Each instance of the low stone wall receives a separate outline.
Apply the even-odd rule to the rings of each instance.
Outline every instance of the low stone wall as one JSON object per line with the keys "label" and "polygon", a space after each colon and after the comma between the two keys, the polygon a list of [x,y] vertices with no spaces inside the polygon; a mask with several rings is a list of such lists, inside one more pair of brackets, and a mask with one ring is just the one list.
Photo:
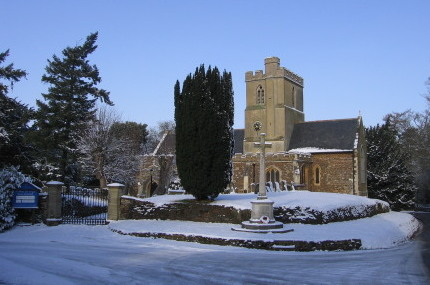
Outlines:
{"label": "low stone wall", "polygon": [[294,208],[280,207],[274,208],[274,216],[276,220],[285,223],[321,224],[325,224],[335,222],[339,222],[371,217],[378,214],[389,212],[390,208],[385,204],[376,202],[376,205],[355,207],[343,207],[324,212],[309,208],[302,208],[298,207]]}
{"label": "low stone wall", "polygon": [[251,214],[251,210],[239,210],[232,207],[227,207],[216,205],[210,205],[209,202],[204,202],[193,200],[182,203],[177,203],[167,204],[156,207],[153,203],[145,201],[144,202],[133,199],[121,197],[121,219],[148,219],[171,220],[178,220],[198,222],[205,222],[226,223],[239,224],[243,221],[250,219]]}
{"label": "low stone wall", "polygon": [[161,238],[166,239],[180,241],[226,246],[232,246],[259,249],[278,251],[301,251],[305,252],[322,250],[323,251],[337,251],[342,250],[346,251],[353,250],[359,250],[362,244],[360,239],[356,239],[333,241],[319,241],[321,242],[303,241],[275,240],[274,241],[256,240],[228,239],[201,236],[178,234],[156,233],[151,232],[141,233],[124,233],[118,230],[110,229],[113,231],[120,234],[141,237]]}
{"label": "low stone wall", "polygon": [[[120,219],[147,219],[170,220],[178,220],[198,222],[224,223],[239,224],[243,221],[249,220],[251,216],[251,209],[238,209],[217,205],[211,205],[210,202],[205,202],[193,200],[186,200],[186,202],[178,203],[165,204],[161,206],[156,206],[152,203],[148,201],[141,201],[130,198],[122,197],[121,200]],[[298,207],[293,209],[282,207],[274,207],[274,215],[276,220],[285,223],[321,224],[358,219],[372,216],[390,211],[389,207],[381,203],[371,206],[340,208],[324,212],[308,208],[303,209]]]}

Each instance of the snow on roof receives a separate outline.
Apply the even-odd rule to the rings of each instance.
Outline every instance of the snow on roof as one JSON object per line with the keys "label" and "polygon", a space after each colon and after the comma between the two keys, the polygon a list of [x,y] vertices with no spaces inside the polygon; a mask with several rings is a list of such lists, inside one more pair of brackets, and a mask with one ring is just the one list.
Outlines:
{"label": "snow on roof", "polygon": [[351,150],[345,149],[330,149],[311,147],[303,147],[305,148],[300,148],[292,149],[287,152],[292,153],[330,153],[347,152],[351,152]]}
{"label": "snow on roof", "polygon": [[112,183],[107,185],[109,187],[123,187],[124,185],[120,183]]}
{"label": "snow on roof", "polygon": [[20,185],[19,189],[22,190],[35,190],[42,191],[42,189],[41,188],[37,186],[32,183],[28,182],[24,182]]}
{"label": "snow on roof", "polygon": [[64,185],[64,183],[57,181],[49,181],[49,182],[45,184],[47,185]]}

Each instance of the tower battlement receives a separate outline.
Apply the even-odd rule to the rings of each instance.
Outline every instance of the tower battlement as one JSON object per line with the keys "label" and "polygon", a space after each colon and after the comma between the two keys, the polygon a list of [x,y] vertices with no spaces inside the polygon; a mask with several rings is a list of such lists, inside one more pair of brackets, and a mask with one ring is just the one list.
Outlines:
{"label": "tower battlement", "polygon": [[280,66],[280,59],[277,57],[270,57],[265,59],[265,73],[261,70],[254,71],[249,71],[245,73],[245,81],[247,82],[249,81],[260,80],[264,78],[275,77],[283,77],[297,84],[302,87],[304,86],[304,82],[303,78],[291,71],[285,68]]}

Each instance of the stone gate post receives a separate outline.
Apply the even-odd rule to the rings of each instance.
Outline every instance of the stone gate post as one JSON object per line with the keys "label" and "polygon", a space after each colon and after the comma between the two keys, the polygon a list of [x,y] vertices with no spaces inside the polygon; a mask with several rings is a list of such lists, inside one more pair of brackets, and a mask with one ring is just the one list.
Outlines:
{"label": "stone gate post", "polygon": [[61,197],[63,182],[51,181],[46,184],[47,188],[48,197],[47,198],[47,205],[46,224],[49,226],[56,226],[60,224],[62,220],[62,201]]}
{"label": "stone gate post", "polygon": [[122,184],[117,183],[113,183],[108,185],[107,184],[108,190],[108,220],[119,220],[120,218],[120,202],[122,193],[125,186]]}

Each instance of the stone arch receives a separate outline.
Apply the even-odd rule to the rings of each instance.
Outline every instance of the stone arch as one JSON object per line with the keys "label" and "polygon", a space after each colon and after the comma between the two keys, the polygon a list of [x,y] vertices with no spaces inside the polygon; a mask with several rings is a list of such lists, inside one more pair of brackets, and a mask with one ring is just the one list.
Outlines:
{"label": "stone arch", "polygon": [[305,165],[303,164],[302,164],[299,169],[300,169],[300,184],[302,184],[302,185],[306,184],[307,176],[307,169]]}
{"label": "stone arch", "polygon": [[158,186],[158,184],[156,180],[152,180],[152,188],[151,185],[151,181],[149,180],[146,185],[145,190],[146,188],[146,196],[149,197],[153,196],[154,193]]}
{"label": "stone arch", "polygon": [[273,184],[276,182],[280,183],[281,181],[281,170],[278,168],[274,166],[270,166],[265,169],[266,178],[266,182],[272,182]]}

